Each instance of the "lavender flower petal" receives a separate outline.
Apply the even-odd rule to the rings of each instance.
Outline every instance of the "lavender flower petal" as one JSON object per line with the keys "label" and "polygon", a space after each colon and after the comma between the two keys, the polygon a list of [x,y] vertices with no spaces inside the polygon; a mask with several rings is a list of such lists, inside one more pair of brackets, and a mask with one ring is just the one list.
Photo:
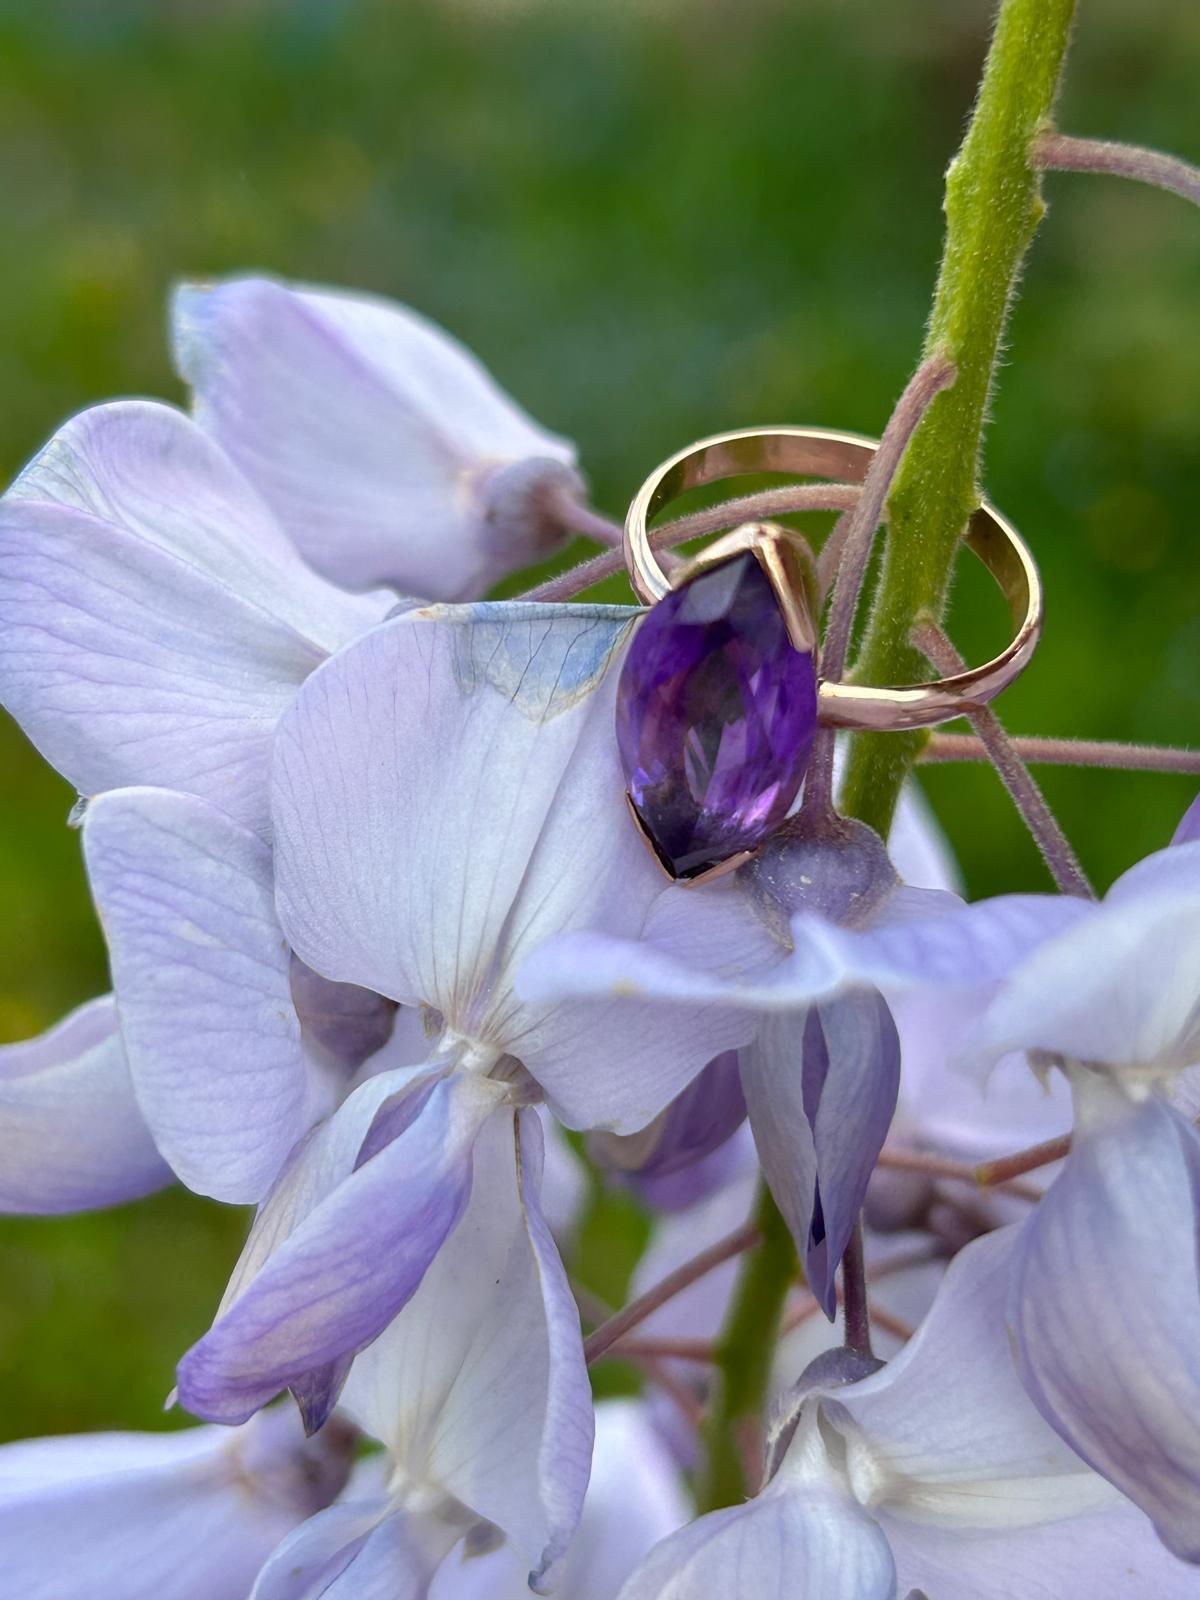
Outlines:
{"label": "lavender flower petal", "polygon": [[86,1003],[39,1037],[0,1047],[0,1213],[35,1214],[67,1213],[118,1204],[145,1195],[170,1183],[174,1176],[157,1149],[136,1102],[111,996]]}
{"label": "lavender flower petal", "polygon": [[[403,1072],[370,1079],[300,1149],[265,1202],[214,1326],[179,1362],[180,1401],[196,1414],[215,1421],[243,1421],[280,1390],[373,1341],[414,1293],[429,1265],[460,1216],[470,1194],[473,1148],[477,1134],[499,1094],[495,1085],[468,1076],[404,1084]],[[393,1139],[356,1167],[358,1152],[392,1093],[406,1089],[421,1096],[418,1114],[398,1125]]]}
{"label": "lavender flower petal", "polygon": [[529,1108],[519,1113],[520,1165],[514,1160],[514,1112],[501,1107],[479,1133],[471,1202],[407,1307],[376,1342],[358,1357],[344,1392],[343,1405],[361,1426],[385,1442],[403,1480],[435,1485],[505,1532],[538,1575],[547,1571],[563,1552],[579,1518],[588,1479],[592,1441],[592,1409],[575,1301],[539,1207],[543,1144],[538,1116]]}
{"label": "lavender flower petal", "polygon": [[764,1176],[796,1241],[808,1285],[830,1319],[836,1309],[835,1276],[895,1109],[900,1079],[900,1042],[887,1004],[874,990],[857,990],[802,1013],[769,1016],[752,1045],[742,1052],[742,1082]]}
{"label": "lavender flower petal", "polygon": [[205,801],[164,790],[130,789],[102,795],[89,808],[83,831],[91,886],[108,941],[123,1035],[139,1103],[161,1151],[184,1182],[195,1190],[235,1204],[260,1199],[319,1110],[318,1087],[307,1070],[289,987],[289,955],[274,915],[270,853],[262,841]]}
{"label": "lavender flower petal", "polygon": [[133,402],[98,408],[67,424],[0,502],[0,698],[46,757],[85,795],[130,784],[158,784],[206,796],[251,827],[263,827],[269,731],[304,677],[334,648],[384,614],[380,602],[343,596],[303,568],[246,482],[195,425],[169,407]]}
{"label": "lavender flower petal", "polygon": [[380,1495],[372,1499],[356,1497],[331,1507],[293,1531],[279,1546],[261,1572],[248,1600],[426,1600],[433,1575],[462,1530],[431,1515],[405,1514],[390,1497]]}
{"label": "lavender flower petal", "polygon": [[[183,285],[173,307],[176,366],[194,390],[197,417],[253,481],[312,567],[352,589],[382,581],[428,598],[459,599],[481,594],[499,577],[547,553],[560,535],[552,519],[539,514],[538,493],[556,485],[578,487],[572,446],[538,427],[500,390],[478,362],[457,342],[406,308],[378,299],[296,289],[262,278],[237,278],[213,285]],[[511,474],[534,467],[534,482],[513,483]]]}
{"label": "lavender flower petal", "polygon": [[1154,1096],[1136,1103],[1095,1075],[1074,1073],[1076,1125],[1072,1150],[1057,1180],[1022,1230],[1009,1308],[1024,1383],[1044,1415],[1073,1448],[1147,1513],[1167,1547],[1185,1560],[1200,1561],[1200,1431],[1200,1280],[1197,1263],[1197,1217],[1200,1206],[1200,1138],[1176,1111]]}
{"label": "lavender flower petal", "polygon": [[1035,950],[1000,991],[964,1044],[968,1061],[985,1065],[1016,1048],[1034,1048],[1080,1060],[1102,1063],[1135,1076],[1183,1071],[1200,1058],[1200,845],[1191,844],[1162,853],[1178,861],[1178,873],[1171,874],[1153,858],[1142,864],[1147,873],[1127,874],[1092,915]]}
{"label": "lavender flower petal", "polygon": [[280,1539],[329,1500],[344,1481],[349,1464],[340,1440],[328,1437],[305,1444],[294,1414],[270,1414],[237,1431],[206,1427],[165,1434],[107,1434],[34,1440],[0,1447],[0,1539],[4,1552],[4,1586],[25,1600],[195,1600],[243,1600],[260,1566]]}
{"label": "lavender flower petal", "polygon": [[845,1496],[814,1487],[803,1494],[789,1493],[782,1487],[769,1489],[743,1505],[706,1515],[658,1545],[621,1591],[620,1600],[708,1600],[715,1596],[753,1596],[757,1600],[896,1600],[896,1571],[888,1542],[875,1520]]}
{"label": "lavender flower petal", "polygon": [[[277,897],[283,926],[301,959],[329,978],[361,985],[402,1002],[426,1001],[473,1039],[499,1038],[540,1082],[557,1114],[572,1126],[609,1125],[631,1132],[651,1119],[712,1056],[749,1035],[745,1021],[708,1012],[649,1021],[633,1008],[526,1004],[513,994],[513,978],[527,954],[555,930],[587,927],[639,932],[664,896],[663,878],[638,838],[625,808],[612,733],[613,661],[633,614],[617,607],[504,605],[410,611],[346,649],[316,674],[279,730],[275,772]],[[735,896],[701,893],[688,905],[716,942],[737,944],[752,923],[760,944],[770,940]],[[681,909],[675,916],[679,940],[697,942]]]}

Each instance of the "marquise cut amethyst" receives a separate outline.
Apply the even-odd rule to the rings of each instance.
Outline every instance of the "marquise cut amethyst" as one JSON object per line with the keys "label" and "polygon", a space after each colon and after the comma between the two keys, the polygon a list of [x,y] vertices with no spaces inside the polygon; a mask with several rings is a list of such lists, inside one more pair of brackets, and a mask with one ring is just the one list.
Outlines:
{"label": "marquise cut amethyst", "polygon": [[817,724],[817,685],[813,656],[792,647],[772,585],[754,555],[748,551],[701,573],[662,599],[637,627],[624,663],[617,697],[616,736],[632,803],[666,867],[677,878],[692,877],[739,851],[755,848],[785,817],[800,790]]}

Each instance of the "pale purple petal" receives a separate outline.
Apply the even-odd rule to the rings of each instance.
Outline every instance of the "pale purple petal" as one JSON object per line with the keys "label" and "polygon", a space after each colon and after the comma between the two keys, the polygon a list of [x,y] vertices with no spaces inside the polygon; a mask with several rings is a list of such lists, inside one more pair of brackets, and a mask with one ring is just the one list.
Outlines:
{"label": "pale purple petal", "polygon": [[1070,1092],[1061,1073],[1046,1074],[1040,1082],[1022,1052],[1014,1052],[999,1059],[984,1078],[961,1071],[959,1064],[964,1042],[980,1019],[982,999],[976,990],[913,989],[895,996],[890,1002],[900,1036],[903,1067],[897,1135],[901,1141],[932,1147],[967,1160],[980,1161],[1008,1150],[1017,1150],[1068,1132],[1071,1124]]}
{"label": "pale purple petal", "polygon": [[[571,1125],[643,1126],[713,1055],[748,1036],[746,1021],[701,1011],[688,1020],[662,1016],[653,1026],[624,1010],[522,1002],[513,992],[514,975],[528,954],[553,933],[582,926],[638,934],[671,894],[627,816],[612,729],[613,657],[627,633],[631,612],[617,608],[504,605],[410,611],[343,651],[314,677],[279,730],[276,765],[276,864],[281,921],[298,955],[325,977],[358,984],[406,1003],[425,1002],[443,1015],[448,1028],[517,1056],[545,1088],[554,1111]],[[733,902],[714,886],[674,914],[675,939],[691,948],[700,942],[688,923]]]}
{"label": "pale purple petal", "polygon": [[39,1037],[0,1047],[0,1214],[50,1214],[89,1210],[137,1198],[171,1183],[173,1175],[157,1149],[137,1105],[111,996],[86,1003]]}
{"label": "pale purple petal", "polygon": [[1129,1502],[1118,1500],[1102,1510],[1030,1527],[983,1532],[918,1525],[881,1513],[880,1520],[896,1558],[901,1595],[914,1585],[934,1600],[1062,1600],[1067,1596],[1090,1600],[1195,1600],[1198,1590],[1196,1569],[1178,1560],[1162,1546],[1148,1520]]}
{"label": "pale purple petal", "polygon": [[354,589],[382,581],[430,598],[455,599],[481,594],[497,577],[549,551],[557,530],[530,513],[505,526],[506,501],[493,480],[509,464],[539,463],[538,483],[575,486],[574,451],[567,442],[542,430],[510,400],[462,345],[407,309],[380,299],[295,289],[261,278],[240,278],[209,286],[182,285],[174,306],[175,364],[194,390],[196,415],[254,482],[310,564],[329,577]]}
{"label": "pale purple petal", "polygon": [[[596,1405],[596,1434],[593,1468],[580,1526],[569,1546],[554,1593],[568,1600],[616,1600],[621,1585],[652,1547],[689,1520],[690,1510],[681,1475],[663,1443],[646,1406],[637,1400],[605,1400]],[[489,1555],[467,1559],[457,1552],[445,1562],[431,1588],[429,1600],[529,1600],[527,1570],[510,1544]]]}
{"label": "pale purple petal", "polygon": [[1009,1227],[982,1236],[959,1253],[946,1272],[930,1312],[912,1339],[881,1371],[849,1388],[833,1391],[832,1407],[850,1416],[848,1469],[859,1497],[876,1501],[894,1516],[945,1527],[983,1529],[1024,1526],[1072,1516],[1118,1502],[1113,1490],[1061,1442],[1027,1398],[1013,1362],[1004,1315],[1018,1231]]}
{"label": "pale purple petal", "polygon": [[587,1143],[590,1156],[613,1175],[625,1175],[653,1208],[677,1210],[702,1198],[719,1182],[723,1163],[707,1160],[726,1145],[747,1117],[737,1051],[727,1051],[710,1061],[685,1090],[643,1130],[633,1135],[596,1134]]}
{"label": "pale purple petal", "polygon": [[282,1429],[274,1416],[257,1419],[245,1429],[197,1428],[169,1434],[115,1434],[41,1439],[0,1447],[0,1539],[5,1593],[29,1600],[244,1600],[259,1568],[281,1538],[335,1494],[349,1463],[332,1461],[328,1440],[305,1444],[293,1414]]}
{"label": "pale purple petal", "polygon": [[[1123,893],[1093,911],[1087,919],[1036,949],[1002,988],[964,1044],[967,1061],[984,1065],[1017,1048],[1033,1048],[1074,1059],[1103,1063],[1136,1075],[1180,1071],[1200,1060],[1200,895],[1182,864],[1175,886]],[[1168,854],[1200,857],[1200,846],[1186,846]]]}
{"label": "pale purple petal", "polygon": [[946,835],[940,826],[925,794],[915,780],[910,780],[902,789],[887,843],[887,851],[902,882],[912,887],[963,894],[962,875]]}
{"label": "pale purple petal", "polygon": [[359,1424],[384,1441],[402,1477],[436,1486],[506,1532],[529,1565],[542,1572],[562,1554],[579,1517],[588,1478],[592,1440],[592,1408],[575,1301],[538,1204],[542,1159],[540,1122],[531,1110],[520,1112],[520,1167],[516,1160],[514,1112],[506,1107],[495,1112],[478,1138],[471,1202],[411,1301],[379,1340],[360,1356],[347,1383],[342,1403]]}
{"label": "pale purple petal", "polygon": [[751,1597],[755,1600],[895,1600],[897,1575],[888,1543],[876,1522],[849,1498],[816,1485],[785,1486],[778,1481],[748,1503],[704,1516],[658,1545],[621,1591],[619,1600],[714,1600],[715,1596]]}
{"label": "pale purple petal", "polygon": [[332,982],[322,977],[293,955],[290,964],[290,993],[307,1047],[321,1052],[323,1059],[350,1074],[388,1044],[393,1036],[397,1015],[395,1003],[368,990],[349,984]]}
{"label": "pale purple petal", "polygon": [[857,990],[803,1012],[767,1016],[753,1043],[742,1052],[742,1078],[750,1119],[765,1177],[794,1237],[809,1286],[829,1318],[834,1315],[836,1271],[862,1205],[868,1182],[894,1114],[900,1078],[899,1038],[886,1003],[875,990]]}
{"label": "pale purple petal", "polygon": [[886,902],[872,927],[847,928],[806,911],[791,919],[793,952],[761,971],[726,978],[715,967],[680,958],[648,941],[598,934],[572,934],[551,940],[524,968],[521,989],[531,997],[624,997],[691,1006],[698,1002],[766,1011],[788,1011],[868,983],[889,991],[928,985],[970,989],[999,981],[1038,943],[1096,912],[1088,903],[1066,897],[1014,895],[964,906],[950,895],[923,896],[919,915],[913,915],[912,891],[900,890]]}
{"label": "pale purple petal", "polygon": [[284,562],[268,514],[238,473],[192,423],[168,407],[131,403],[92,411],[68,423],[0,503],[0,698],[41,751],[85,796],[122,785],[155,784],[203,795],[253,828],[264,827],[269,732],[303,679],[333,648],[383,614],[380,604],[341,596],[292,558]]}
{"label": "pale purple petal", "polygon": [[164,790],[130,789],[99,796],[88,809],[84,830],[85,852],[93,893],[108,943],[121,1026],[139,1104],[162,1153],[188,1187],[231,1203],[261,1199],[295,1143],[313,1121],[320,1101],[304,1057],[289,982],[290,955],[274,914],[270,852],[259,838],[201,799]]}
{"label": "pale purple petal", "polygon": [[1172,845],[1178,846],[1200,842],[1200,795],[1199,793],[1186,810],[1172,838]]}
{"label": "pale purple petal", "polygon": [[496,1098],[495,1086],[472,1078],[451,1077],[417,1092],[420,1109],[380,1148],[358,1157],[372,1125],[389,1114],[387,1077],[368,1080],[295,1157],[268,1198],[214,1327],[183,1358],[178,1368],[180,1402],[197,1414],[216,1421],[243,1421],[281,1389],[373,1341],[415,1292],[434,1256],[462,1213],[470,1193],[472,1153],[479,1127]]}
{"label": "pale purple petal", "polygon": [[[618,883],[629,893],[628,917],[639,922],[662,883],[624,814],[611,727],[610,659],[629,626],[630,612],[615,608],[513,606],[433,608],[397,617],[336,656],[309,684],[279,731],[274,774],[278,896],[283,923],[299,955],[325,977],[356,983],[405,1002],[425,1001],[448,1015],[463,1011],[490,976],[496,951],[517,941],[529,916],[557,921],[574,904],[581,919],[615,899]],[[566,774],[574,797],[559,820]],[[564,859],[568,823],[575,862]]]}
{"label": "pale purple petal", "polygon": [[1098,1078],[1076,1072],[1076,1135],[1063,1171],[1022,1230],[1009,1307],[1024,1383],[1046,1417],[1072,1446],[1150,1516],[1167,1547],[1187,1560],[1200,1560],[1200,1283],[1197,1265],[1197,1219],[1200,1196],[1200,1140],[1178,1113],[1154,1096],[1136,1105]]}
{"label": "pale purple petal", "polygon": [[431,1579],[462,1530],[431,1515],[408,1514],[386,1496],[349,1498],[305,1522],[283,1541],[262,1570],[248,1600],[426,1600]]}

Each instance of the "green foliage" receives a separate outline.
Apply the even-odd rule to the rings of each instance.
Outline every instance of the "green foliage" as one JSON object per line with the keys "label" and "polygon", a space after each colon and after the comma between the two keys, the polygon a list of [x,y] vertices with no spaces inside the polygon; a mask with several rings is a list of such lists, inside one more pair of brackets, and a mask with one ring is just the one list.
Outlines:
{"label": "green foliage", "polygon": [[[11,475],[66,414],[113,394],[183,395],[168,366],[162,307],[174,278],[253,268],[395,294],[452,328],[541,420],[579,439],[599,504],[618,513],[652,464],[701,433],[761,421],[812,422],[878,432],[918,355],[940,238],[942,171],[959,141],[986,44],[989,0],[728,0],[506,5],[315,0],[193,4],[0,3],[0,145],[4,152],[5,247],[0,254],[0,474]],[[1200,347],[1193,337],[1200,224],[1178,201],[1101,180],[1062,176],[1046,180],[1051,206],[1010,331],[1014,357],[994,401],[986,486],[1037,549],[1051,599],[1048,632],[1035,665],[1005,702],[1016,730],[1194,742],[1200,717],[1200,566],[1194,558]],[[177,1353],[207,1323],[244,1228],[243,1214],[175,1194],[90,1219],[0,1223],[2,1434],[156,1422]],[[0,729],[0,1038],[25,1036],[105,985],[103,957],[66,815],[73,797],[8,725]],[[1192,108],[1200,58],[1200,12],[1171,0],[1090,0],[1059,121],[1073,131],[1162,145],[1199,158]],[[1098,883],[1165,839],[1192,791],[1186,780],[1050,772],[1045,785]],[[946,768],[926,780],[976,893],[1046,883],[991,774]],[[963,580],[950,619],[963,648],[979,655],[1003,628],[988,588]],[[613,1294],[643,1233],[637,1216],[602,1205],[589,1224],[589,1251],[613,1255]]]}

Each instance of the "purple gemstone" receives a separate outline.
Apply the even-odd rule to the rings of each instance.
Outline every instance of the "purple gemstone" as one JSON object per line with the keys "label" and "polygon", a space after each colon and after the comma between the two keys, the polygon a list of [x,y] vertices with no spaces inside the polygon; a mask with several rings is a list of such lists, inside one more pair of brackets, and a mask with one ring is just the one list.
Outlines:
{"label": "purple gemstone", "polygon": [[637,628],[623,666],[617,701],[617,738],[631,800],[666,866],[675,877],[690,877],[737,852],[756,847],[785,817],[801,787],[816,729],[817,689],[813,657],[792,647],[772,586],[755,556],[747,552],[698,575],[659,602]]}

